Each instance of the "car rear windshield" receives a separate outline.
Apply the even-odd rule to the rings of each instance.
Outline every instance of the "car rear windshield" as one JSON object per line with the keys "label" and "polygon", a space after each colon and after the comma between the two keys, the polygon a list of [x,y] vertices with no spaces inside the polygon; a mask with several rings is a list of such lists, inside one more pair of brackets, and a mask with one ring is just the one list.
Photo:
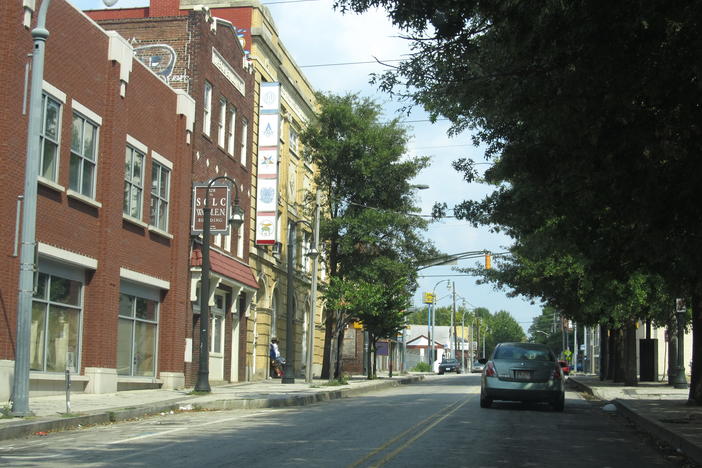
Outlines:
{"label": "car rear windshield", "polygon": [[494,359],[511,360],[524,360],[547,361],[555,361],[555,358],[551,352],[547,349],[539,347],[528,347],[517,345],[502,345],[496,350]]}
{"label": "car rear windshield", "polygon": [[445,359],[441,362],[444,364],[454,364],[458,362],[456,359]]}

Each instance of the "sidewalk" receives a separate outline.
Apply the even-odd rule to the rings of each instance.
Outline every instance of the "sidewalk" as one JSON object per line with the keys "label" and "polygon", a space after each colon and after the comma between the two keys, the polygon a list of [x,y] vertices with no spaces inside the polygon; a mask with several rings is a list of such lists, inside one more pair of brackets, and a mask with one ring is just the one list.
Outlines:
{"label": "sidewalk", "polygon": [[580,390],[606,402],[610,402],[617,406],[618,411],[634,423],[639,429],[668,444],[674,449],[678,449],[692,461],[702,467],[702,406],[687,406],[689,389],[676,389],[662,382],[641,382],[636,386],[627,386],[609,381],[600,381],[599,377],[591,375],[570,375],[569,382]]}
{"label": "sidewalk", "polygon": [[30,397],[29,406],[35,416],[24,418],[0,418],[0,440],[16,438],[34,434],[43,435],[47,432],[69,429],[89,425],[104,424],[174,411],[241,409],[251,409],[307,405],[318,402],[354,396],[394,386],[419,382],[424,379],[424,375],[404,375],[406,376],[381,377],[375,380],[368,380],[363,376],[355,376],[349,379],[348,385],[328,386],[326,380],[316,380],[311,384],[305,383],[304,379],[297,379],[291,384],[284,384],[278,379],[213,386],[211,393],[204,395],[191,395],[192,389],[174,390],[137,390],[106,394],[93,394],[71,393],[71,414],[66,414],[66,395]]}

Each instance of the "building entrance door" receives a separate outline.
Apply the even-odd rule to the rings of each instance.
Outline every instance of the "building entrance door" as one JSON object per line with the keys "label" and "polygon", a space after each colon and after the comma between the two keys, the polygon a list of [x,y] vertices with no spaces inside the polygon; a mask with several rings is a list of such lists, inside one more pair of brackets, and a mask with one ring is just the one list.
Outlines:
{"label": "building entrance door", "polygon": [[225,319],[225,296],[222,294],[215,294],[214,301],[214,305],[210,309],[210,339],[209,362],[209,376],[212,381],[224,381],[224,341]]}

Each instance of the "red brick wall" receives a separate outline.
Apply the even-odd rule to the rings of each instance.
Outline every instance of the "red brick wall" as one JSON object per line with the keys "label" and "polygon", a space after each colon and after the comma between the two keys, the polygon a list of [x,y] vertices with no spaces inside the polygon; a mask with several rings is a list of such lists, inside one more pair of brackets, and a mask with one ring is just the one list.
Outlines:
{"label": "red brick wall", "polygon": [[[68,95],[62,111],[59,184],[68,187],[71,132],[72,98],[101,116],[96,197],[102,206],[97,208],[68,197],[65,191],[56,191],[40,185],[37,214],[37,241],[97,259],[99,268],[88,275],[85,287],[82,340],[82,366],[115,367],[117,326],[119,303],[120,267],[125,268],[170,282],[170,290],[164,293],[159,322],[159,371],[182,372],[188,280],[188,261],[189,241],[188,214],[190,194],[191,150],[185,142],[185,120],[176,113],[176,94],[145,67],[134,62],[124,98],[119,96],[119,64],[107,60],[108,40],[104,33],[64,0],[52,0],[46,27],[51,33],[47,43],[45,80]],[[0,127],[6,137],[0,149],[4,170],[0,175],[3,191],[0,203],[12,220],[1,225],[0,231],[4,239],[13,239],[15,199],[23,190],[27,118],[21,115],[25,55],[32,49],[31,36],[20,26],[16,11],[21,11],[20,2],[3,2],[1,31],[12,31],[7,34],[10,60],[4,61],[0,77],[3,114]],[[172,239],[151,234],[148,229],[124,222],[122,217],[124,158],[127,133],[149,147],[145,168],[143,219],[147,223],[152,149],[173,162],[170,198],[169,229]],[[7,242],[0,275],[0,359],[14,359],[14,344],[18,260],[10,257],[11,243]],[[6,3],[13,3],[12,7],[5,11]]]}
{"label": "red brick wall", "polygon": [[[191,182],[205,182],[217,176],[226,175],[235,180],[239,187],[240,204],[245,213],[249,213],[253,138],[254,75],[243,69],[244,53],[234,32],[224,24],[218,24],[216,30],[212,30],[203,12],[183,11],[188,16],[135,19],[103,19],[98,22],[106,29],[117,31],[137,47],[150,47],[166,44],[173,50],[176,56],[172,71],[167,77],[171,85],[186,90],[196,101],[196,120],[193,138],[193,167]],[[232,157],[218,145],[216,132],[219,115],[219,102],[220,96],[237,108],[237,123],[235,131],[235,149],[239,148],[242,135],[242,117],[248,119],[249,125],[246,167],[240,164],[239,151]],[[185,363],[186,385],[195,384],[199,359],[199,315],[190,315],[185,321],[186,335],[193,339],[193,350],[192,363]],[[241,94],[212,63],[212,52],[213,46],[245,81],[245,95]],[[202,134],[203,99],[205,80],[213,86],[211,128],[209,136]],[[240,339],[239,366],[242,379],[245,374],[245,334]],[[226,355],[231,356],[231,335],[227,334]],[[244,246],[248,246],[249,219],[247,215]],[[229,376],[231,363],[228,358],[225,364],[225,376]],[[233,235],[231,256],[236,253],[236,239]],[[244,262],[248,262],[248,249],[244,248]],[[242,320],[242,329],[246,329],[246,320]],[[231,325],[231,317],[227,316],[227,323]],[[187,307],[191,308],[192,304],[188,300]],[[91,11],[91,17],[97,18]]]}

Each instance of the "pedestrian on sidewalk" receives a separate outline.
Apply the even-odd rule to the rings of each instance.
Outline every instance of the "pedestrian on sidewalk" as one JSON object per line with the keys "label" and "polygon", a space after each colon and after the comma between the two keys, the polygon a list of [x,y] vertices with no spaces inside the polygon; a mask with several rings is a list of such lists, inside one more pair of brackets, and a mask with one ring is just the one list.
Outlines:
{"label": "pedestrian on sidewalk", "polygon": [[273,338],[270,343],[269,358],[270,356],[270,377],[275,378],[282,377],[282,370],[280,364],[280,353],[277,339]]}

